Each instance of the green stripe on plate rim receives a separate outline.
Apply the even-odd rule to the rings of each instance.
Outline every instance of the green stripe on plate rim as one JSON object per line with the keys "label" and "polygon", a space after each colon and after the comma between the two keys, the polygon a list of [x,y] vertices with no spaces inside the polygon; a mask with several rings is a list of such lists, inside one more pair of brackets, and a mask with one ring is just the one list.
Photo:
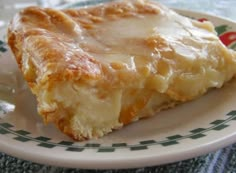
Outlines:
{"label": "green stripe on plate rim", "polygon": [[86,150],[84,149],[96,149],[98,153],[110,152],[114,152],[120,149],[128,148],[131,151],[135,151],[146,150],[149,146],[158,145],[163,146],[161,147],[166,147],[174,145],[178,145],[183,139],[187,139],[196,140],[203,137],[207,136],[207,132],[212,131],[219,131],[226,128],[231,125],[226,123],[236,120],[236,110],[233,110],[224,116],[228,117],[225,120],[219,119],[213,121],[209,123],[210,126],[206,128],[201,128],[201,127],[190,130],[188,135],[184,135],[178,134],[167,136],[165,140],[159,140],[151,139],[143,141],[139,141],[138,143],[130,145],[124,142],[122,143],[114,143],[109,146],[104,146],[98,143],[90,143],[90,142],[80,145],[79,142],[68,141],[52,142],[51,138],[42,136],[32,137],[30,132],[23,130],[13,130],[14,126],[11,124],[0,119],[0,135],[6,135],[11,134],[15,136],[11,137],[15,140],[25,143],[31,141],[35,141],[37,146],[42,147],[49,149],[57,147],[61,147],[65,148],[65,151],[76,152],[81,152]]}
{"label": "green stripe on plate rim", "polygon": [[7,51],[7,46],[5,42],[1,40],[0,41],[0,53],[3,53]]}

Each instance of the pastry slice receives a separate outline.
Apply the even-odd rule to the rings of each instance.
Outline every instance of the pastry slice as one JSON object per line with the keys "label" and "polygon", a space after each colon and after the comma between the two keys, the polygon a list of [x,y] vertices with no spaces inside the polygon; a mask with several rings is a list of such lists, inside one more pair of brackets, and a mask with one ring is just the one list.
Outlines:
{"label": "pastry slice", "polygon": [[107,3],[92,7],[73,9],[58,10],[49,8],[31,7],[25,9],[16,15],[9,25],[8,34],[8,42],[24,77],[38,102],[38,112],[46,123],[53,123],[64,133],[76,140],[82,140],[100,137],[112,131],[141,118],[151,116],[163,109],[172,107],[177,104],[195,99],[204,94],[211,88],[220,88],[236,74],[236,53],[232,50],[227,49],[218,38],[212,24],[206,21],[202,23],[182,16],[164,6],[157,3],[143,0],[127,0]]}

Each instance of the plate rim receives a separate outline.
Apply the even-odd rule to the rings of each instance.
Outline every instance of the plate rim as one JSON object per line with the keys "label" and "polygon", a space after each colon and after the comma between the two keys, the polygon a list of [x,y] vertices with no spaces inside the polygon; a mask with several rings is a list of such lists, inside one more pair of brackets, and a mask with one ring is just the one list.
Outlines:
{"label": "plate rim", "polygon": [[114,159],[116,158],[108,159],[101,159],[97,160],[96,158],[87,160],[88,159],[80,160],[76,159],[73,157],[69,159],[65,159],[61,157],[60,158],[56,158],[51,155],[48,155],[44,153],[36,153],[39,155],[35,156],[35,152],[28,152],[23,148],[16,148],[12,145],[9,146],[7,142],[0,142],[0,151],[12,156],[25,160],[32,161],[32,162],[51,166],[55,166],[71,168],[92,169],[123,169],[138,168],[152,166],[159,166],[165,164],[173,163],[179,161],[181,161],[196,157],[213,152],[221,148],[223,148],[235,142],[236,133],[226,136],[225,139],[218,140],[217,142],[205,144],[206,145],[199,145],[199,147],[191,148],[186,149],[188,150],[178,150],[177,152],[171,153],[167,155],[161,156],[161,157],[157,155],[153,156],[132,158],[133,159],[124,159],[125,157],[121,159]]}

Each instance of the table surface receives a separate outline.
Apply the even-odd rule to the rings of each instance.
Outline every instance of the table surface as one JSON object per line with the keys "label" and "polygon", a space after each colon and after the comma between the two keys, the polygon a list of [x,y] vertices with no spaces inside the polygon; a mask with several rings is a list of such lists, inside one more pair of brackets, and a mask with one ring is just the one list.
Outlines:
{"label": "table surface", "polygon": [[[113,173],[125,172],[129,173],[152,172],[160,173],[169,172],[179,172],[183,173],[188,172],[192,173],[197,172],[203,173],[208,172],[221,173],[225,172],[230,173],[236,173],[236,144],[232,145],[227,147],[211,153],[198,157],[187,160],[166,165],[135,169],[123,170],[90,170],[74,169],[62,168],[38,164],[27,161],[17,159],[6,154],[0,152],[0,173],[12,172],[16,172],[49,173],[63,172],[67,173],[74,172],[84,173],[88,172],[93,173],[97,172],[98,173]],[[157,0],[160,2],[170,7],[179,8],[209,13],[215,15],[222,16],[228,18],[232,20],[236,20],[236,0],[222,0],[218,1],[214,0]],[[34,1],[30,0],[0,0],[0,28],[5,26],[12,16],[20,9],[25,7],[29,5],[34,5],[39,4],[43,6],[51,6],[56,5],[60,3],[75,2],[75,0],[47,0],[49,1],[43,0]]]}

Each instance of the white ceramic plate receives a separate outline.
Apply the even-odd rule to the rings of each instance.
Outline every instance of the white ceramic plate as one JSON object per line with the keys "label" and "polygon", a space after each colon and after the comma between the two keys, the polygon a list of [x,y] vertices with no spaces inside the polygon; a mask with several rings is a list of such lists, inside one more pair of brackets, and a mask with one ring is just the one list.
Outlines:
{"label": "white ceramic plate", "polygon": [[[59,132],[53,125],[45,126],[36,111],[36,102],[34,97],[30,93],[17,69],[16,64],[11,53],[5,43],[0,42],[0,118],[0,150],[10,155],[20,158],[33,161],[38,163],[69,167],[88,168],[92,169],[99,168],[126,168],[150,166],[173,162],[205,154],[236,142],[236,85],[236,81],[231,82],[221,89],[211,91],[206,95],[197,100],[176,107],[176,108],[161,112],[157,116],[137,122],[98,140],[93,140],[82,142],[77,142],[73,141]],[[212,21],[216,26],[221,38],[226,42],[229,47],[236,48],[236,23],[217,17],[195,12],[176,10],[184,15],[195,18],[206,18]],[[77,3],[75,6],[82,5]],[[5,39],[1,36],[1,40]]]}

